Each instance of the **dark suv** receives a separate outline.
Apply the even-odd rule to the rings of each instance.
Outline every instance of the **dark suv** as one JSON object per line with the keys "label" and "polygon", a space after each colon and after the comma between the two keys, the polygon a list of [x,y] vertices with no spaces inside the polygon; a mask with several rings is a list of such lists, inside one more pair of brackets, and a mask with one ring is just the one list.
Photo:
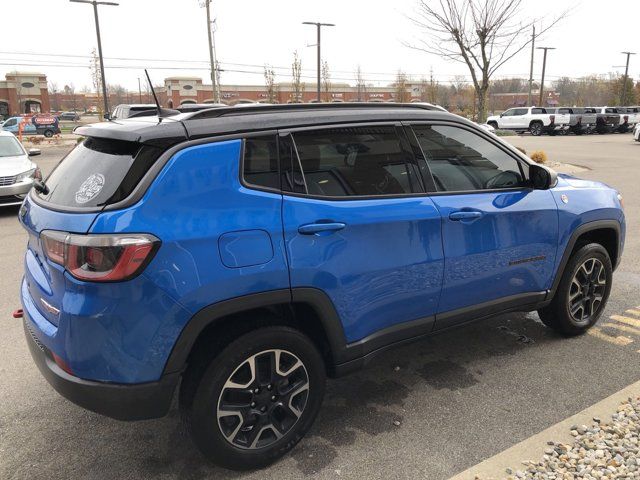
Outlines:
{"label": "dark suv", "polygon": [[57,391],[80,406],[121,420],[147,419],[166,415],[175,392],[196,444],[214,462],[233,469],[258,468],[275,460],[295,446],[311,426],[322,403],[326,375],[337,376],[359,369],[386,348],[502,312],[537,310],[544,323],[566,336],[583,333],[601,317],[623,248],[625,224],[619,193],[603,184],[559,175],[533,162],[510,145],[463,118],[420,105],[320,104],[218,108],[164,118],[146,117],[79,127],[75,131],[85,138],[26,199],[18,215],[29,236],[21,294],[27,343],[41,372]]}

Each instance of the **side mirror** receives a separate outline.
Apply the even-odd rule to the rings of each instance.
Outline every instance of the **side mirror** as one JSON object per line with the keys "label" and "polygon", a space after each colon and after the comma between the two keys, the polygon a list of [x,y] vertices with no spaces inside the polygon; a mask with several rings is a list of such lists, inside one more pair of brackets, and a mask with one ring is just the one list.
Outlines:
{"label": "side mirror", "polygon": [[537,164],[531,164],[529,170],[529,175],[530,181],[534,189],[540,190],[544,190],[552,188],[557,184],[557,173],[553,170],[547,167]]}
{"label": "side mirror", "polygon": [[110,120],[111,118],[111,114],[107,112],[107,114],[106,112],[103,116],[103,118],[106,120]]}
{"label": "side mirror", "polygon": [[504,115],[504,113],[501,113],[500,116],[501,119]]}
{"label": "side mirror", "polygon": [[36,156],[41,155],[41,151],[42,150],[33,148],[28,150],[28,156],[33,157],[31,156]]}

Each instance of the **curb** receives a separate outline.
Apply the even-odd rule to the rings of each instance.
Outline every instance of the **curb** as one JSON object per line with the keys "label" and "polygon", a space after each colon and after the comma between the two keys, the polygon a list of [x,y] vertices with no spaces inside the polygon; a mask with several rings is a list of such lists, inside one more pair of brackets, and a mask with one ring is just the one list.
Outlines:
{"label": "curb", "polygon": [[593,417],[599,417],[603,419],[610,419],[611,415],[616,413],[618,405],[631,397],[637,398],[640,394],[640,380],[580,412],[559,422],[543,431],[536,434],[492,457],[452,477],[448,480],[473,480],[477,478],[484,480],[502,479],[509,476],[506,472],[507,468],[517,469],[522,467],[522,462],[526,460],[538,461],[543,455],[548,441],[552,440],[558,442],[573,444],[574,440],[570,433],[570,426],[592,423]]}

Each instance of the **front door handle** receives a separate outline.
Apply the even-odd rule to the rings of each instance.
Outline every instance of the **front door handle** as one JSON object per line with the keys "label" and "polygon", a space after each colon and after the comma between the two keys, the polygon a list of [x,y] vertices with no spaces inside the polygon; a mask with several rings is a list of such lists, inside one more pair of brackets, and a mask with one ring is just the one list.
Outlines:
{"label": "front door handle", "polygon": [[341,230],[346,227],[346,223],[336,222],[327,222],[325,223],[312,223],[299,226],[298,231],[302,235],[324,234],[322,233],[329,234],[333,232]]}
{"label": "front door handle", "polygon": [[454,211],[449,214],[449,219],[453,221],[469,221],[476,220],[483,216],[483,213],[479,211]]}

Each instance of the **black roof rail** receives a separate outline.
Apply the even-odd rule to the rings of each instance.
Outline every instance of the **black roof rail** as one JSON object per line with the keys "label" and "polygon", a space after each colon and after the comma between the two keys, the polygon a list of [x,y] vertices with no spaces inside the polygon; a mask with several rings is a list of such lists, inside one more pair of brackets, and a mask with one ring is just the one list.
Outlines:
{"label": "black roof rail", "polygon": [[241,115],[253,113],[281,112],[292,111],[317,110],[363,109],[410,108],[434,111],[445,111],[440,107],[424,103],[366,102],[337,102],[335,103],[307,103],[285,104],[244,104],[241,106],[217,107],[196,112],[187,117],[183,117],[183,120],[187,120],[215,118],[231,115]]}

